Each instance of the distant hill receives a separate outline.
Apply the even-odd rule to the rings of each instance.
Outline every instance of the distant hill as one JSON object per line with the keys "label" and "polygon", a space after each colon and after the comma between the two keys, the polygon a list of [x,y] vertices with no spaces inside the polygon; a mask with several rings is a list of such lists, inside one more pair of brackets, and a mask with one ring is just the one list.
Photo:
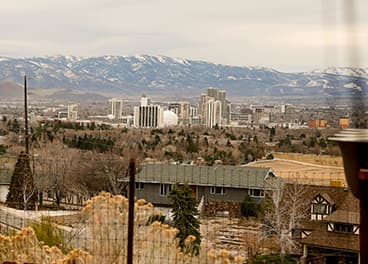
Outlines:
{"label": "distant hill", "polygon": [[268,68],[231,66],[198,61],[159,56],[143,56],[108,56],[85,58],[70,56],[36,57],[32,58],[14,58],[0,57],[0,80],[13,80],[18,83],[22,83],[22,76],[26,74],[31,77],[30,88],[67,88],[101,94],[139,95],[143,93],[159,95],[197,95],[207,87],[216,87],[226,89],[229,95],[236,96],[335,96],[356,94],[363,89],[368,91],[368,68],[332,68],[317,70],[311,72],[287,73]]}
{"label": "distant hill", "polygon": [[0,97],[4,97],[9,98],[13,97],[14,98],[22,97],[23,95],[23,87],[12,81],[7,80],[4,80],[0,81]]}

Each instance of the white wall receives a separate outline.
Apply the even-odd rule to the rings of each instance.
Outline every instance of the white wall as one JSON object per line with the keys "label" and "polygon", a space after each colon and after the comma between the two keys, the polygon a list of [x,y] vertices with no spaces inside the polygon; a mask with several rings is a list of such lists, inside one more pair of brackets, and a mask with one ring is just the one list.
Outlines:
{"label": "white wall", "polygon": [[9,185],[0,185],[0,202],[5,203],[6,201],[6,197],[8,193],[9,189]]}

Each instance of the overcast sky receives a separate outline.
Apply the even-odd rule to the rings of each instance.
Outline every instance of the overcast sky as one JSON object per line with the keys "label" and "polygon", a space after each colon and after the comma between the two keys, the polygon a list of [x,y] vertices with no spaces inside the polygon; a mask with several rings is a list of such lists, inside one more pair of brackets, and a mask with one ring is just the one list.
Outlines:
{"label": "overcast sky", "polygon": [[368,46],[368,1],[356,0],[356,26],[345,25],[344,14],[344,1],[352,3],[352,0],[202,0],[2,0],[0,11],[0,56],[25,57],[52,55],[98,56],[105,55],[135,55],[139,54],[162,55],[233,65],[245,65],[270,67],[284,71],[312,70],[329,66],[350,66],[349,50],[356,52],[354,61],[360,66],[368,67],[368,51],[364,51]]}

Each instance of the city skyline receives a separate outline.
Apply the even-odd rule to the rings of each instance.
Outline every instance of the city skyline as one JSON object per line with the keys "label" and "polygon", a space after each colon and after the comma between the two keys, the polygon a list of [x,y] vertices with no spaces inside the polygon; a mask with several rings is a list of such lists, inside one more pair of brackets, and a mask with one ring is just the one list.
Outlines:
{"label": "city skyline", "polygon": [[[26,57],[63,54],[89,57],[107,55],[135,55],[139,54],[162,55],[229,65],[249,66],[262,66],[284,71],[305,71],[332,66],[355,66],[368,67],[368,55],[362,48],[367,46],[368,35],[367,31],[368,19],[364,14],[368,4],[361,0],[356,1],[356,25],[346,25],[344,21],[343,3],[330,0],[317,2],[284,0],[276,3],[263,0],[255,3],[249,1],[219,2],[200,1],[174,2],[163,0],[153,2],[147,1],[109,1],[102,3],[98,1],[74,1],[52,2],[43,0],[4,2],[0,13],[0,27],[3,34],[0,43],[2,50],[0,56],[19,57]],[[357,48],[361,51],[351,64],[348,51]]]}

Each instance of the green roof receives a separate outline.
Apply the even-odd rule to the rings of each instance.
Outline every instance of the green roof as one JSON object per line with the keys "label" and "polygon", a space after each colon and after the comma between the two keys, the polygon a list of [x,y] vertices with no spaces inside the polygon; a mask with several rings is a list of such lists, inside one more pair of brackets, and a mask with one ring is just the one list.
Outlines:
{"label": "green roof", "polygon": [[136,182],[151,183],[180,184],[187,183],[191,185],[204,186],[220,186],[236,188],[256,188],[263,189],[265,186],[265,180],[270,176],[274,176],[270,168],[245,167],[243,166],[225,166],[221,165],[215,166],[203,166],[174,164],[149,163],[144,165],[142,171],[137,176]]}

